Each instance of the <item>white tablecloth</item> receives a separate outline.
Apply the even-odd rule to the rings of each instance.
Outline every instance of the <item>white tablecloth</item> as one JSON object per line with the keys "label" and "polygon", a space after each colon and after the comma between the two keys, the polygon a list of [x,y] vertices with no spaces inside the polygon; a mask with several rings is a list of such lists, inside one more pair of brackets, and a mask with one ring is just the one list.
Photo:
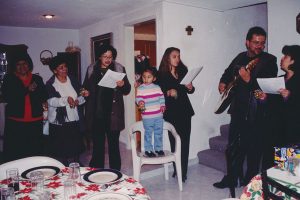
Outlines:
{"label": "white tablecloth", "polygon": [[[108,188],[100,187],[104,185],[86,182],[82,178],[81,182],[76,184],[76,195],[73,199],[87,199],[92,196],[99,193],[104,192],[111,192],[116,193],[125,194],[129,196],[134,200],[149,200],[151,199],[148,195],[145,188],[138,182],[132,178],[127,176],[128,175],[123,174],[122,178],[111,184],[108,184]],[[69,174],[68,168],[63,168],[59,174],[46,181],[44,186],[45,190],[50,191],[52,199],[64,199],[64,190],[63,183],[68,177],[68,172]],[[24,181],[20,181],[20,190],[16,194],[17,199],[28,200],[35,199],[31,186],[30,182],[26,180],[22,180]],[[80,169],[82,174],[84,174],[95,169],[86,167]],[[7,180],[2,180],[0,183],[0,187],[7,187]]]}

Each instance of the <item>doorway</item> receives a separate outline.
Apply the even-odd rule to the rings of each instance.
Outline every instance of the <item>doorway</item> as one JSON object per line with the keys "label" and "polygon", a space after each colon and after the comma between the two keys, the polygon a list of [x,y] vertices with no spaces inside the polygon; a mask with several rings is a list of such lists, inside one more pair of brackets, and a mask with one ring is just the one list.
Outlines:
{"label": "doorway", "polygon": [[[140,67],[144,65],[149,65],[153,67],[156,67],[156,25],[155,19],[135,24],[134,27],[134,45],[135,67],[135,78],[137,82],[140,77]],[[141,119],[141,115],[137,108],[136,109],[136,121],[142,120]]]}
{"label": "doorway", "polygon": [[[156,23],[154,18],[153,20],[145,21],[140,23],[134,24],[134,49],[135,71],[134,69],[135,77],[135,86],[137,86],[138,82],[141,82],[140,78],[142,70],[145,66],[157,67],[156,66]],[[140,133],[136,134],[137,148],[138,151],[141,151],[141,137]],[[141,114],[136,105],[135,107],[135,115],[136,121],[138,121],[142,120]],[[135,91],[135,97],[136,95],[136,89]]]}

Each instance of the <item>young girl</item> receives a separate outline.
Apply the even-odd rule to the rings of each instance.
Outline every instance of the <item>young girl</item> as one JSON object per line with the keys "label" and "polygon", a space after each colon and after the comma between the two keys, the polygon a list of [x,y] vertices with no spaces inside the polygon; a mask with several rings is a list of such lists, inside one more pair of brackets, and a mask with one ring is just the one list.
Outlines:
{"label": "young girl", "polygon": [[[142,118],[145,131],[144,142],[145,155],[149,157],[155,157],[157,153],[159,157],[164,155],[163,146],[163,114],[165,110],[165,102],[164,95],[159,86],[152,82],[156,81],[157,71],[155,67],[148,67],[143,70],[142,74],[142,79],[143,83],[137,89],[136,102],[140,111],[142,112]],[[154,147],[155,153],[153,152],[152,137],[152,132],[154,132]]]}

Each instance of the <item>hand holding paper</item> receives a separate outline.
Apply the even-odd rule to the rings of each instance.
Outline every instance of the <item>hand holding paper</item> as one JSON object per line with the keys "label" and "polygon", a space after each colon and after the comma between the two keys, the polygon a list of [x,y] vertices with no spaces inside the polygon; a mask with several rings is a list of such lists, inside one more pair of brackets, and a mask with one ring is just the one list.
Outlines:
{"label": "hand holding paper", "polygon": [[180,83],[180,84],[185,85],[186,85],[192,82],[201,71],[202,71],[203,67],[198,67],[200,68],[195,68],[189,71],[188,72]]}
{"label": "hand holding paper", "polygon": [[275,78],[257,78],[257,81],[260,87],[264,93],[275,94],[280,94],[279,90],[281,89],[285,89],[285,84],[284,77],[279,77]]}
{"label": "hand holding paper", "polygon": [[[108,70],[105,74],[103,78],[99,81],[98,85],[101,86],[111,88],[116,88],[117,86],[117,81],[121,81],[125,76],[126,74],[124,73],[116,72],[109,69]],[[119,84],[121,84],[120,82]]]}

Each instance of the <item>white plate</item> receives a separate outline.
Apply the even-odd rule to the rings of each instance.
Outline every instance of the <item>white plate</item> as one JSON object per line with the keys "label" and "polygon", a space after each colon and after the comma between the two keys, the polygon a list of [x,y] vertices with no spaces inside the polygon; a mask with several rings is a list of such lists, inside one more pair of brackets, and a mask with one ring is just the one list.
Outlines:
{"label": "white plate", "polygon": [[37,167],[31,168],[23,172],[21,175],[24,179],[29,179],[30,173],[34,172],[35,171],[41,171],[44,175],[45,179],[48,179],[52,177],[57,175],[60,171],[61,170],[57,167],[53,166],[39,166],[41,167]]}
{"label": "white plate", "polygon": [[125,194],[118,193],[102,192],[104,193],[99,193],[95,195],[93,195],[87,198],[89,200],[131,200],[133,199],[129,196]]}
{"label": "white plate", "polygon": [[92,183],[102,184],[115,182],[115,181],[119,180],[122,176],[122,173],[116,170],[110,169],[99,169],[92,171],[85,174],[83,178],[85,180]]}

